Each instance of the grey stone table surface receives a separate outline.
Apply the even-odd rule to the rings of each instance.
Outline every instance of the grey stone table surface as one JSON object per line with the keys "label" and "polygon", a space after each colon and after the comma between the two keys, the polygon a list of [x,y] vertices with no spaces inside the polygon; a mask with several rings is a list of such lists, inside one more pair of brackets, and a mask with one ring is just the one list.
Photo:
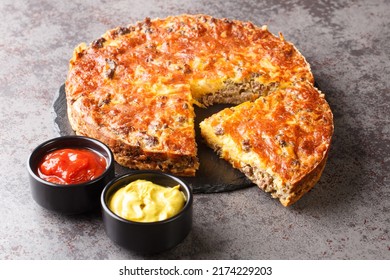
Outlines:
{"label": "grey stone table surface", "polygon": [[[390,4],[389,0],[321,1],[300,0],[284,1],[117,1],[1,0],[0,5],[0,135],[1,139],[0,182],[0,259],[192,259],[390,259],[390,145]],[[31,151],[40,143],[58,135],[53,123],[53,99],[59,88],[64,82],[73,48],[80,42],[90,42],[108,29],[142,20],[146,17],[163,17],[185,13],[196,14],[201,13],[253,22],[258,25],[267,24],[272,33],[281,31],[286,39],[294,43],[305,56],[311,65],[318,86],[325,94],[334,114],[335,131],[327,165],[318,184],[295,205],[286,209],[255,186],[231,192],[195,195],[193,229],[182,244],[167,252],[152,256],[145,256],[125,250],[112,243],[105,234],[100,214],[88,214],[70,217],[52,213],[38,206],[32,199],[29,187],[26,162]]]}

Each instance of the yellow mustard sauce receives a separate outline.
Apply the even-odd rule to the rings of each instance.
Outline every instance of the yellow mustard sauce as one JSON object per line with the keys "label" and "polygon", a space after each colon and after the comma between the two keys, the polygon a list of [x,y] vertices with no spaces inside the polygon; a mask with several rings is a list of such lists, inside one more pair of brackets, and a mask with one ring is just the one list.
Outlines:
{"label": "yellow mustard sauce", "polygon": [[158,185],[146,180],[137,180],[117,190],[110,199],[108,205],[111,211],[123,218],[131,221],[140,222],[153,222],[165,220],[179,213],[184,206],[186,199],[184,195],[180,190],[180,185],[171,188]]}

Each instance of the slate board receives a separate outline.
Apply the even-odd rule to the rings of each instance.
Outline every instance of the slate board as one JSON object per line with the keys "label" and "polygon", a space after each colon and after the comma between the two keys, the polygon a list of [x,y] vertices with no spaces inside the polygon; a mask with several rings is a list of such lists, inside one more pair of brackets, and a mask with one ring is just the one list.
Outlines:
{"label": "slate board", "polygon": [[[206,109],[195,107],[196,118],[195,122],[198,150],[198,155],[200,162],[200,167],[195,177],[179,177],[184,181],[188,183],[192,188],[194,193],[212,193],[232,191],[252,186],[254,184],[239,171],[235,169],[228,163],[217,156],[215,152],[206,145],[200,134],[199,123],[205,118],[231,105],[214,105]],[[70,125],[67,116],[67,108],[65,92],[65,87],[63,84],[55,96],[53,104],[53,114],[55,127],[59,134],[63,136],[75,134]],[[131,172],[131,169],[122,166],[116,163],[115,166],[115,171],[117,176],[126,173]]]}

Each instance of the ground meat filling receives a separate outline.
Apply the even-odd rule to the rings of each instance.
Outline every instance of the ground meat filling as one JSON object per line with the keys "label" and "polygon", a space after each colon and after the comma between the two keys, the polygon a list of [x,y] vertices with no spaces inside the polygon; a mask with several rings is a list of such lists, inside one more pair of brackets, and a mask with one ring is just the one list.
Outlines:
{"label": "ground meat filling", "polygon": [[251,101],[255,100],[261,96],[265,96],[278,87],[275,83],[271,83],[267,85],[262,84],[255,80],[257,75],[252,74],[250,79],[244,81],[239,83],[233,81],[229,79],[224,82],[224,87],[216,92],[203,95],[200,99],[199,102],[206,106],[210,106],[214,104],[234,104],[234,105],[242,103],[246,101]]}
{"label": "ground meat filling", "polygon": [[254,183],[260,187],[264,191],[273,193],[277,191],[276,186],[273,181],[273,177],[269,174],[255,167],[253,167],[249,165],[245,165],[239,169]]}

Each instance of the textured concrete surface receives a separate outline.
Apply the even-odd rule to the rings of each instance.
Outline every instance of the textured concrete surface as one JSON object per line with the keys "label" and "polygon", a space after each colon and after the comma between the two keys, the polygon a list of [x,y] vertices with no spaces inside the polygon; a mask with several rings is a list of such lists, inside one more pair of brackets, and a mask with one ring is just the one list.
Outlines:
{"label": "textured concrete surface", "polygon": [[57,135],[53,125],[52,107],[53,97],[64,82],[73,48],[82,41],[89,42],[98,37],[107,29],[144,19],[184,13],[205,13],[215,16],[251,21],[258,25],[267,24],[273,33],[282,32],[286,39],[295,43],[311,64],[318,86],[326,95],[335,116],[335,132],[327,166],[320,181],[313,190],[291,208],[285,208],[255,187],[227,193],[195,195],[194,204],[194,223],[192,231],[182,244],[170,251],[151,257],[155,259],[390,259],[390,191],[389,187],[390,159],[390,78],[390,2],[386,0],[322,1],[297,0],[289,1],[154,1],[100,1],[43,1],[1,0],[0,5],[1,22],[0,27],[0,134],[1,139],[0,184],[1,209],[0,214],[0,259],[141,259],[146,257],[119,248],[106,237],[99,214],[94,214],[69,217],[51,213],[40,207],[32,200],[28,183],[26,161],[32,149],[40,143]]}

